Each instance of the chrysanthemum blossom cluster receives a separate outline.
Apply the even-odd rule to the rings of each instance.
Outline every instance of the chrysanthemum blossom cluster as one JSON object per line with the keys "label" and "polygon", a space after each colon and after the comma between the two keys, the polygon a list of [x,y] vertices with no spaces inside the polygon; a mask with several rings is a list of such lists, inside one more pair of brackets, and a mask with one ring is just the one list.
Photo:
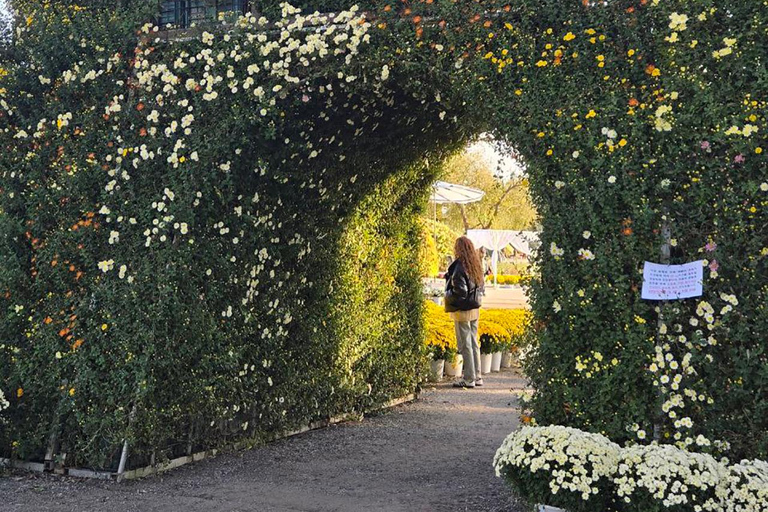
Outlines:
{"label": "chrysanthemum blossom cluster", "polygon": [[589,433],[563,426],[531,427],[527,426],[507,437],[495,455],[494,462],[497,476],[503,476],[509,467],[521,468],[532,473],[550,475],[549,482],[550,491],[555,495],[562,490],[578,493],[585,501],[599,491],[598,484],[603,482],[614,473],[619,457],[620,447],[602,435]]}
{"label": "chrysanthemum blossom cluster", "polygon": [[6,398],[2,389],[0,389],[0,411],[1,411],[8,408],[10,404]]}
{"label": "chrysanthemum blossom cluster", "polygon": [[[116,147],[114,153],[104,157],[111,168],[107,173],[106,192],[116,193],[121,182],[130,180],[133,172],[141,172],[142,164],[160,159],[175,168],[185,165],[195,167],[200,158],[197,148],[190,146],[190,138],[201,120],[195,113],[198,94],[206,103],[244,102],[244,107],[268,119],[281,116],[279,103],[291,96],[319,95],[331,101],[336,91],[331,84],[314,89],[306,75],[308,69],[323,60],[341,59],[350,66],[361,45],[369,41],[368,30],[370,26],[355,8],[337,14],[330,26],[328,16],[316,14],[305,16],[288,4],[283,4],[283,17],[272,30],[266,30],[268,20],[250,15],[239,18],[232,33],[219,34],[203,31],[196,53],[186,45],[169,58],[167,54],[156,60],[151,46],[137,52],[135,67],[140,100],[137,106],[128,104],[136,98],[115,96],[104,109],[104,115],[117,123],[124,108],[134,108],[147,115],[142,134],[147,142],[137,145]],[[185,200],[200,205],[199,196],[185,198],[166,187],[163,196],[150,203],[154,215],[149,225],[137,224],[131,214],[120,215],[120,194],[115,194],[115,202],[103,205],[100,211],[106,222],[117,226],[109,231],[109,244],[119,247],[120,231],[127,229],[143,231],[146,247],[184,238],[194,244],[194,229],[187,222],[178,222],[173,206]],[[299,145],[308,159],[317,158],[324,148],[304,133],[304,140],[284,142]],[[120,267],[120,278],[130,274],[130,263],[110,259],[99,263],[99,269],[106,273]],[[244,202],[245,212],[259,224],[266,222],[270,215],[257,212],[259,197]],[[229,173],[240,150],[231,155],[221,154],[216,165],[221,173]],[[236,245],[240,238],[222,224],[217,229],[231,244]],[[352,73],[336,77],[348,84],[358,79]],[[147,34],[155,33],[154,28],[146,25],[142,31]],[[306,253],[312,249],[306,241],[294,239],[293,243],[307,243]],[[269,259],[268,248],[262,250],[264,259]],[[254,268],[254,278],[263,269],[258,266]],[[250,294],[243,298],[244,304],[253,298]]]}
{"label": "chrysanthemum blossom cluster", "polygon": [[[763,512],[768,504],[768,463],[760,460],[744,460],[737,464],[729,464],[727,459],[718,460],[709,454],[692,452],[670,445],[633,445],[623,448],[601,435],[556,425],[541,427],[526,427],[509,435],[497,452],[494,461],[497,476],[504,476],[515,484],[527,479],[545,479],[553,496],[562,490],[570,491],[585,501],[600,491],[610,493],[619,505],[623,503],[627,510],[641,510],[644,505],[693,512]],[[529,498],[547,501],[547,496],[535,496]]]}

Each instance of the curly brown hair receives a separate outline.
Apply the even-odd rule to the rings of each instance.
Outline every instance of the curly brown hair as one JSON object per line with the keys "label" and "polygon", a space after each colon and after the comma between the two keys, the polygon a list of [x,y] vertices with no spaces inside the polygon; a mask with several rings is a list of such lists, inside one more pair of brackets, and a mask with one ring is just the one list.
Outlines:
{"label": "curly brown hair", "polygon": [[460,260],[464,268],[467,275],[476,286],[482,286],[484,280],[483,273],[482,264],[480,260],[479,254],[471,240],[467,236],[462,236],[455,241],[454,249],[455,259]]}

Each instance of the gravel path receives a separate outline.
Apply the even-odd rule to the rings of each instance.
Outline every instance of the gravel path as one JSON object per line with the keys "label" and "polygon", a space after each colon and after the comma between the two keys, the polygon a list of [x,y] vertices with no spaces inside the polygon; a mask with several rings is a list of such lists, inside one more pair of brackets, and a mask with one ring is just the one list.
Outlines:
{"label": "gravel path", "polygon": [[424,391],[416,402],[399,406],[358,423],[348,423],[308,433],[241,453],[229,454],[181,468],[161,476],[121,484],[19,473],[0,479],[0,509],[5,512],[147,512],[182,511],[186,512],[295,511],[307,512],[424,511],[520,512],[524,510],[506,485],[493,474],[492,457],[505,436],[518,426],[517,396],[525,382],[517,372],[506,371],[486,377],[486,387],[470,390],[453,389],[446,384]]}

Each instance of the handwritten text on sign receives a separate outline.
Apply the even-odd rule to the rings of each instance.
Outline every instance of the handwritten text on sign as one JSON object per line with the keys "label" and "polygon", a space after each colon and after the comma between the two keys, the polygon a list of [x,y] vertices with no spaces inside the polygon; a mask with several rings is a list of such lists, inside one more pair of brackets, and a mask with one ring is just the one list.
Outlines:
{"label": "handwritten text on sign", "polygon": [[680,265],[666,265],[644,262],[642,295],[642,299],[653,300],[672,300],[702,296],[703,266],[702,260]]}

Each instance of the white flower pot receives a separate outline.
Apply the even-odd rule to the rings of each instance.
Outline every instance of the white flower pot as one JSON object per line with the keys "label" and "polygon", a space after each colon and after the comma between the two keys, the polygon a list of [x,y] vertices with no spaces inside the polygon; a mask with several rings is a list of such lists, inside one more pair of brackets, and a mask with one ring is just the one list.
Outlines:
{"label": "white flower pot", "polygon": [[508,368],[512,367],[513,361],[513,356],[511,352],[507,351],[505,351],[502,355],[501,364],[501,368]]}
{"label": "white flower pot", "polygon": [[437,297],[430,297],[430,300],[433,302],[438,305],[442,305],[443,303],[443,297],[439,297],[439,296]]}
{"label": "white flower pot", "polygon": [[461,376],[463,369],[463,361],[462,356],[458,355],[454,363],[452,364],[446,361],[445,366],[445,374],[452,377]]}
{"label": "white flower pot", "polygon": [[433,360],[431,363],[431,377],[434,381],[438,381],[442,379],[445,367],[445,360],[441,359],[439,360]]}
{"label": "white flower pot", "polygon": [[491,371],[493,354],[481,354],[481,374],[489,374]]}
{"label": "white flower pot", "polygon": [[491,371],[494,372],[499,372],[500,370],[501,363],[502,357],[502,353],[500,352],[496,352],[492,354],[492,358]]}

